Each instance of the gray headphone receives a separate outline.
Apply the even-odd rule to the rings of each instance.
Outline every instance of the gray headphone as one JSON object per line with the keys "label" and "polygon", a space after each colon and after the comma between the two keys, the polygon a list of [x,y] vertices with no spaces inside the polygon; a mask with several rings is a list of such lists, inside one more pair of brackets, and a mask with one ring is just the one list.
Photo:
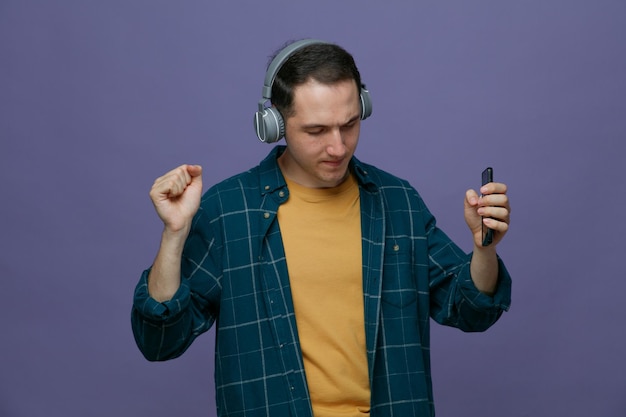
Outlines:
{"label": "gray headphone", "polygon": [[[281,139],[285,133],[284,119],[278,110],[274,107],[266,107],[265,103],[271,99],[271,90],[276,76],[282,66],[294,52],[306,46],[313,44],[325,44],[328,42],[312,39],[305,39],[290,44],[278,53],[270,64],[266,73],[262,94],[262,98],[258,104],[258,110],[255,114],[254,119],[254,125],[256,133],[261,142],[272,143]],[[360,90],[361,120],[363,120],[370,116],[372,112],[372,106],[370,94],[363,83]]]}

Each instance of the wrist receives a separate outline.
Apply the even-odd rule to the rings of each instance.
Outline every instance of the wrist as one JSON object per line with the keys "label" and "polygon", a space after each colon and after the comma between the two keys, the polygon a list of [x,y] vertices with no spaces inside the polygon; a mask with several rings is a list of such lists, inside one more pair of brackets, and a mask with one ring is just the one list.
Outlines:
{"label": "wrist", "polygon": [[486,256],[493,255],[495,256],[497,252],[496,250],[496,246],[495,244],[491,244],[487,246],[484,246],[480,243],[475,243],[474,246],[474,253],[478,253],[483,254]]}
{"label": "wrist", "polygon": [[185,243],[191,227],[185,227],[177,229],[173,229],[166,226],[162,231],[161,242],[161,247],[173,249],[177,252],[182,252]]}

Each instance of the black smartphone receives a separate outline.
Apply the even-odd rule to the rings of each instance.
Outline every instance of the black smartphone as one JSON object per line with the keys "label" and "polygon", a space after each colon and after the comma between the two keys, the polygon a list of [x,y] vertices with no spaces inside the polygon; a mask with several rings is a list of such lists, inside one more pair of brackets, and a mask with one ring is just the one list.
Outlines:
{"label": "black smartphone", "polygon": [[[490,245],[493,241],[493,235],[494,231],[483,224],[482,225],[482,234],[483,238],[482,245],[486,246]],[[482,173],[482,185],[489,184],[487,183],[493,182],[493,167],[487,167]]]}

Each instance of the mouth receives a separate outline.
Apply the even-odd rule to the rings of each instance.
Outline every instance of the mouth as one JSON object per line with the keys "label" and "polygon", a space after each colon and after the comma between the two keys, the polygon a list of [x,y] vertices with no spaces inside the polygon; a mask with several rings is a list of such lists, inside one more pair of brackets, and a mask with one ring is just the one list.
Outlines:
{"label": "mouth", "polygon": [[344,159],[339,159],[341,160],[330,160],[322,161],[323,164],[327,166],[335,168],[339,167],[343,165]]}

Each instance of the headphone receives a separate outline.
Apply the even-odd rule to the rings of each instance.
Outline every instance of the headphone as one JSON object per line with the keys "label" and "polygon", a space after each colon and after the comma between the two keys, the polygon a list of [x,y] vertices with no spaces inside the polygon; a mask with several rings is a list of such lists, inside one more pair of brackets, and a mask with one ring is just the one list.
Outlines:
{"label": "headphone", "polygon": [[[261,142],[270,143],[279,141],[285,135],[285,123],[283,118],[279,111],[274,107],[266,107],[266,102],[271,99],[271,92],[273,84],[277,74],[283,65],[293,53],[309,45],[316,44],[329,44],[326,42],[313,39],[305,39],[290,44],[279,52],[272,61],[269,66],[266,73],[262,94],[262,98],[258,103],[258,110],[254,116],[254,125],[256,133]],[[372,104],[370,94],[365,85],[362,83],[360,93],[361,121],[370,116],[372,112]]]}

